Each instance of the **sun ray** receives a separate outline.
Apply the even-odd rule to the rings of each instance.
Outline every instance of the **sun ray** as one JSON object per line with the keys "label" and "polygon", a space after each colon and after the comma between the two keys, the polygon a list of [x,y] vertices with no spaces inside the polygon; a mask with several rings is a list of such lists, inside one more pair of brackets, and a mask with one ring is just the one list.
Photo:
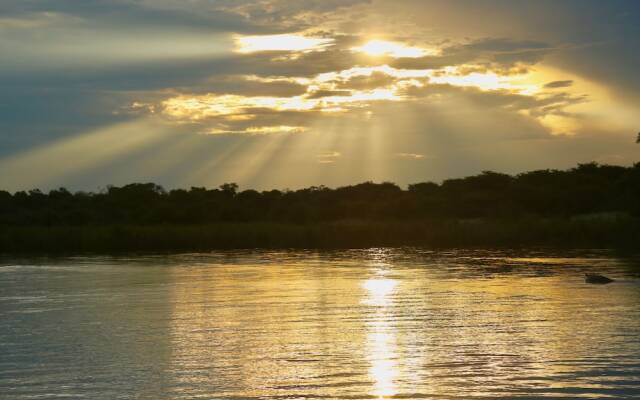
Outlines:
{"label": "sun ray", "polygon": [[186,163],[192,163],[199,149],[201,149],[203,144],[203,139],[200,135],[196,135],[181,133],[177,133],[172,135],[168,135],[166,139],[156,145],[152,150],[151,154],[145,154],[138,157],[133,167],[137,174],[149,177],[149,179],[158,179],[161,177],[171,175],[178,171],[180,165]]}
{"label": "sun ray", "polygon": [[195,169],[185,177],[185,182],[192,185],[214,185],[233,181],[231,173],[231,165],[227,162],[241,158],[246,150],[245,148],[252,138],[248,136],[237,137],[233,144],[226,145],[226,149],[216,156],[212,156],[209,160]]}
{"label": "sun ray", "polygon": [[165,125],[159,124],[151,118],[144,118],[111,125],[89,132],[68,138],[4,159],[0,161],[0,170],[13,171],[3,177],[3,186],[9,188],[30,189],[39,185],[50,185],[54,182],[64,182],[91,169],[108,164],[133,152],[164,139],[168,133],[168,129]]}
{"label": "sun ray", "polygon": [[247,145],[244,152],[234,161],[235,167],[232,172],[233,180],[242,185],[246,185],[251,180],[253,176],[264,168],[272,168],[268,163],[274,153],[278,151],[283,141],[287,139],[288,134],[276,134],[272,135],[258,136],[252,138],[251,144]]}

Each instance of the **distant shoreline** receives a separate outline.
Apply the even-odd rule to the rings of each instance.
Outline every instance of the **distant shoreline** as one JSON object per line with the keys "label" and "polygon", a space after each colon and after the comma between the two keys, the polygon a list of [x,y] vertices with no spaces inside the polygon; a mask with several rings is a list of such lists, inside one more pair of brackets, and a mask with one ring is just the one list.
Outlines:
{"label": "distant shoreline", "polygon": [[425,182],[409,185],[406,190],[390,182],[377,183],[369,182],[333,189],[321,186],[296,190],[240,191],[237,184],[228,183],[214,189],[198,188],[166,190],[155,183],[135,183],[119,187],[111,186],[97,193],[71,192],[62,188],[45,193],[38,190],[12,193],[0,190],[0,253],[33,252],[38,253],[136,251],[187,251],[258,248],[349,248],[417,246],[430,248],[475,247],[521,247],[540,246],[560,248],[592,248],[635,249],[640,242],[640,163],[627,167],[587,163],[568,170],[539,170],[513,176],[487,171],[475,176],[447,180],[441,183]]}
{"label": "distant shoreline", "polygon": [[380,247],[469,248],[489,247],[498,248],[530,247],[535,246],[563,249],[570,248],[585,248],[636,249],[640,239],[640,218],[624,217],[610,220],[582,218],[556,219],[484,220],[441,220],[408,222],[398,221],[340,221],[328,223],[305,224],[281,223],[225,223],[201,225],[149,225],[0,227],[0,254],[23,253],[45,254],[50,253],[165,251],[203,251],[257,248],[272,249],[290,248],[295,249],[334,249]]}

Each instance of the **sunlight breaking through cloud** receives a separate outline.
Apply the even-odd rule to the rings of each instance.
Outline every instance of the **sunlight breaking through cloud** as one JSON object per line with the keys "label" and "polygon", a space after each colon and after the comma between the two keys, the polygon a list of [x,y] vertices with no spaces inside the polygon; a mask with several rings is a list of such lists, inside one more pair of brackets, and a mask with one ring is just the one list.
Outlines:
{"label": "sunlight breaking through cloud", "polygon": [[0,87],[0,165],[9,172],[0,177],[5,188],[41,183],[90,182],[92,186],[150,176],[162,184],[200,184],[245,179],[241,184],[265,187],[351,184],[357,181],[386,180],[406,184],[413,180],[437,180],[492,169],[513,173],[534,168],[563,168],[590,160],[608,160],[629,165],[637,161],[640,147],[634,144],[638,126],[638,23],[640,8],[628,2],[541,2],[503,2],[498,6],[483,2],[410,0],[396,1],[346,0],[152,0],[94,1],[78,6],[63,0],[5,0],[0,7]]}
{"label": "sunlight breaking through cloud", "polygon": [[278,126],[251,126],[243,130],[221,129],[215,128],[210,130],[205,133],[214,135],[219,134],[237,134],[260,135],[268,134],[289,133],[301,133],[306,132],[308,128],[300,126],[292,126],[282,125]]}
{"label": "sunlight breaking through cloud", "polygon": [[[396,68],[385,64],[376,66],[358,66],[343,70],[322,73],[311,77],[264,76],[248,75],[240,78],[258,84],[274,84],[279,83],[294,84],[307,89],[305,94],[290,96],[255,96],[235,94],[194,94],[184,93],[165,99],[157,108],[165,115],[178,121],[212,123],[216,125],[205,130],[208,134],[223,134],[242,133],[249,134],[286,133],[297,133],[307,131],[306,124],[276,122],[278,113],[319,113],[323,114],[340,113],[358,109],[369,110],[363,115],[369,119],[372,115],[370,108],[374,103],[383,101],[400,102],[418,101],[422,96],[418,91],[438,93],[447,91],[446,87],[465,89],[472,88],[481,93],[497,92],[503,95],[516,95],[531,99],[530,103],[519,101],[529,107],[537,107],[535,114],[527,109],[521,110],[523,114],[543,119],[542,104],[549,110],[559,109],[572,99],[561,94],[540,96],[542,83],[537,83],[529,73],[509,75],[501,75],[495,71],[469,72],[461,68],[447,67],[439,69],[408,69]],[[266,115],[271,115],[272,122],[260,122]],[[244,127],[238,128],[239,122],[244,122]],[[236,126],[228,126],[232,121]]]}
{"label": "sunlight breaking through cloud", "polygon": [[463,87],[472,87],[487,91],[494,90],[506,90],[525,95],[531,95],[536,94],[539,90],[539,85],[526,81],[527,74],[502,76],[494,72],[476,72],[466,73],[460,72],[460,68],[449,67],[430,75],[430,82],[438,84],[446,84]]}
{"label": "sunlight breaking through cloud", "polygon": [[236,50],[237,52],[246,54],[264,51],[284,51],[301,52],[322,50],[333,43],[335,39],[327,38],[322,38],[310,37],[294,34],[281,34],[277,35],[249,36],[235,36]]}
{"label": "sunlight breaking through cloud", "polygon": [[197,121],[215,117],[223,117],[230,120],[254,119],[255,114],[251,113],[257,109],[279,111],[296,111],[300,112],[307,111],[333,112],[346,111],[346,107],[363,107],[367,102],[383,100],[399,100],[399,96],[391,89],[376,89],[367,91],[354,91],[347,95],[339,95],[320,98],[310,98],[303,96],[296,96],[287,98],[277,97],[252,97],[233,95],[227,95],[219,96],[211,94],[196,96],[182,95],[165,100],[162,104],[166,115],[179,119]]}
{"label": "sunlight breaking through cloud", "polygon": [[385,56],[389,56],[395,58],[417,58],[431,55],[435,55],[439,53],[439,51],[434,49],[424,49],[426,48],[408,46],[401,43],[382,40],[371,40],[360,46],[352,48],[352,51],[363,53],[367,55],[376,57]]}
{"label": "sunlight breaking through cloud", "polygon": [[55,180],[67,180],[85,171],[95,169],[114,162],[140,150],[151,146],[173,136],[167,126],[160,124],[148,117],[106,126],[69,138],[61,140],[21,153],[9,158],[0,159],[0,170],[13,172],[3,178],[3,184],[9,187],[20,188],[24,189],[46,185]]}

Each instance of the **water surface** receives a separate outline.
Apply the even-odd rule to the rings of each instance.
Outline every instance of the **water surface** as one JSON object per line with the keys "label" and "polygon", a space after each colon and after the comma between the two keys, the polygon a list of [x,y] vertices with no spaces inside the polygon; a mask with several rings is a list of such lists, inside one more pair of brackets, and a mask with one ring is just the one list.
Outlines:
{"label": "water surface", "polygon": [[[561,255],[537,252],[454,251],[450,252],[376,249],[327,253],[303,252],[246,252],[161,256],[0,259],[0,398],[5,399],[268,399],[487,398],[640,398],[640,269],[636,261],[601,252],[575,252]],[[617,280],[606,286],[584,284],[583,272],[602,272]]]}

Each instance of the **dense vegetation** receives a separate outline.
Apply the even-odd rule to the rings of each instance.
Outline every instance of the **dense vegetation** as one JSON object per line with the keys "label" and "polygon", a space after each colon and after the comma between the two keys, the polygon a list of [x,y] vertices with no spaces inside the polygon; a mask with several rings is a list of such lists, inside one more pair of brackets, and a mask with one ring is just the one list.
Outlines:
{"label": "dense vegetation", "polygon": [[316,187],[292,191],[239,191],[236,184],[225,184],[215,189],[196,187],[168,191],[153,183],[137,183],[119,187],[110,187],[98,193],[70,192],[63,188],[44,193],[38,190],[12,193],[0,190],[0,251],[41,250],[119,250],[200,249],[225,247],[353,247],[375,245],[509,245],[526,244],[583,245],[605,247],[639,244],[640,192],[640,163],[631,167],[609,166],[590,163],[566,171],[550,170],[535,171],[513,176],[491,172],[465,178],[447,180],[440,184],[430,182],[413,184],[404,190],[392,183],[365,183],[335,189]]}

